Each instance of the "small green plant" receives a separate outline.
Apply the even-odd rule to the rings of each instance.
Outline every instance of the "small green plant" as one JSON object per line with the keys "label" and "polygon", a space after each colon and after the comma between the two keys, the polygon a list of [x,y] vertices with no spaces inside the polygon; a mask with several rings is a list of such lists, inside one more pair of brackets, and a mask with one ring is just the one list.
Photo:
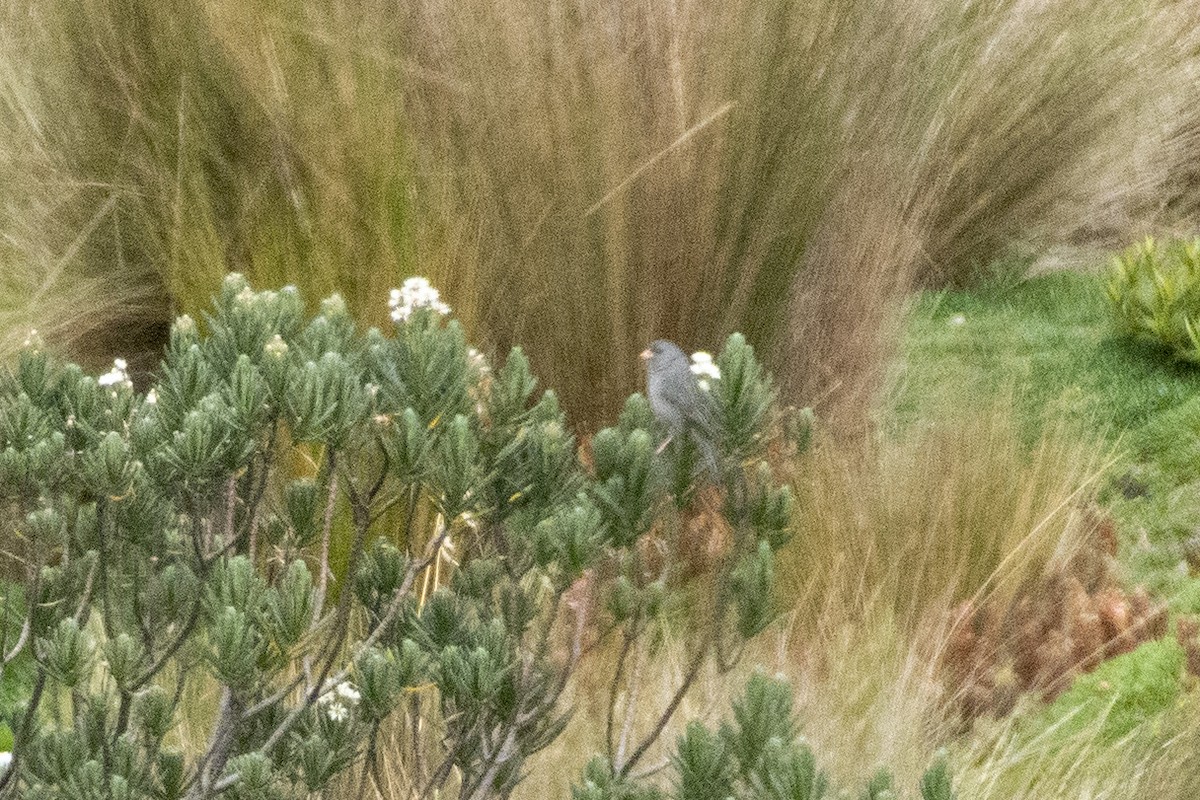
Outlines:
{"label": "small green plant", "polygon": [[[742,697],[733,702],[733,724],[722,722],[715,731],[696,721],[690,722],[671,755],[672,789],[668,794],[653,785],[623,773],[615,773],[607,760],[598,756],[590,762],[572,792],[574,800],[662,800],[668,796],[676,800],[820,800],[828,796],[829,780],[817,766],[813,751],[798,735],[798,726],[792,712],[792,695],[788,684],[756,673],[749,681]],[[922,800],[954,800],[946,759],[941,755],[922,777],[919,788]],[[882,768],[876,772],[860,795],[863,800],[896,800],[891,773]]]}
{"label": "small green plant", "polygon": [[1112,273],[1108,281],[1107,290],[1121,330],[1126,333],[1167,348],[1177,357],[1192,362],[1200,362],[1200,238],[1188,240],[1176,239],[1162,241],[1148,237],[1115,258]]}
{"label": "small green plant", "polygon": [[[680,448],[663,449],[645,398],[631,397],[617,427],[600,431],[592,441],[593,470],[585,470],[553,391],[540,394],[519,347],[495,370],[473,349],[428,282],[412,278],[390,298],[395,335],[359,330],[340,297],[332,296],[310,320],[295,288],[258,292],[237,274],[228,278],[203,326],[185,316],[175,322],[155,386],[136,393],[121,361],[98,379],[56,362],[34,337],[0,380],[0,487],[5,535],[25,548],[25,607],[17,641],[5,644],[0,671],[32,656],[32,690],[5,719],[13,731],[12,764],[0,779],[0,797],[72,800],[95,797],[271,800],[320,792],[357,774],[359,792],[378,779],[378,736],[382,723],[396,714],[414,742],[403,769],[412,796],[507,797],[523,776],[525,759],[557,738],[568,719],[560,699],[580,657],[585,633],[605,630],[631,648],[681,594],[703,592],[691,666],[676,695],[615,767],[626,774],[658,737],[707,658],[730,667],[744,642],[770,622],[774,550],[787,538],[791,499],[761,458],[774,417],[771,385],[741,336],[732,336],[718,359],[723,378],[710,389],[720,454],[715,482],[731,542],[702,589],[689,586],[676,559],[649,564],[645,538],[676,536],[694,487],[678,488]],[[182,746],[173,733],[197,687],[215,687],[216,709],[188,717],[205,735]],[[623,659],[611,684],[614,697],[622,685]],[[614,565],[612,580],[599,580],[599,565]],[[600,601],[579,602],[584,584]]]}

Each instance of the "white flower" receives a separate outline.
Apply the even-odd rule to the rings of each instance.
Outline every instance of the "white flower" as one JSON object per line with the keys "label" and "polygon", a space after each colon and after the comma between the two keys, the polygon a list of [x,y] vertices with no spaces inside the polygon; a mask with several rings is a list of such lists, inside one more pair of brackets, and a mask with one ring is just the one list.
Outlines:
{"label": "white flower", "polygon": [[144,402],[148,405],[156,405],[158,401],[157,395],[156,388],[151,388],[147,394],[146,394]]}
{"label": "white flower", "polygon": [[473,367],[479,376],[486,376],[491,371],[486,357],[474,347],[468,349],[467,354],[469,364]]}
{"label": "white flower", "polygon": [[283,358],[288,351],[288,346],[279,334],[275,334],[264,346],[264,352],[268,355],[277,358]]}
{"label": "white flower", "polygon": [[701,351],[692,354],[691,358],[692,362],[690,368],[693,374],[700,376],[707,377],[715,380],[720,378],[720,368],[713,362],[711,354]]}
{"label": "white flower", "polygon": [[127,362],[122,358],[114,358],[114,366],[112,370],[100,376],[97,381],[100,386],[113,386],[121,384],[131,388],[132,384],[127,372]]}
{"label": "white flower", "polygon": [[389,295],[389,305],[393,322],[406,322],[419,308],[428,308],[441,315],[450,314],[450,307],[441,301],[439,291],[432,287],[428,280],[422,277],[410,277],[402,285],[401,289],[392,289]]}
{"label": "white flower", "polygon": [[357,689],[350,682],[343,682],[338,684],[334,691],[341,700],[345,701],[350,705],[357,705],[361,696]]}
{"label": "white flower", "polygon": [[12,753],[6,751],[4,752],[0,752],[0,776],[6,773],[12,761]]}
{"label": "white flower", "polygon": [[318,701],[330,720],[340,722],[348,718],[352,708],[358,705],[361,695],[351,682],[346,681],[338,684],[321,696]]}
{"label": "white flower", "polygon": [[953,326],[960,326],[966,323],[966,319],[965,315],[961,314],[957,314],[949,319],[949,324]]}
{"label": "white flower", "polygon": [[690,370],[698,378],[697,383],[702,390],[709,391],[711,387],[710,381],[720,380],[721,374],[719,367],[713,362],[711,354],[703,350],[692,354]]}
{"label": "white flower", "polygon": [[335,293],[321,302],[321,314],[332,319],[346,315],[347,311],[346,302],[340,293]]}
{"label": "white flower", "polygon": [[22,348],[27,349],[39,350],[43,347],[43,342],[37,330],[38,329],[30,329],[29,333],[22,343]]}
{"label": "white flower", "polygon": [[190,315],[184,314],[177,318],[173,324],[173,328],[181,334],[195,334],[197,327],[195,321]]}

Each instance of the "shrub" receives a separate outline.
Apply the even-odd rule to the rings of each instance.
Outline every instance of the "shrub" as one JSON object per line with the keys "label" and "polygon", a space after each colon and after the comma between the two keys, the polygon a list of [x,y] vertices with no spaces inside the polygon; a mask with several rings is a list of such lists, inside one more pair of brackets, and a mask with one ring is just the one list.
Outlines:
{"label": "shrub", "polygon": [[[693,720],[678,739],[670,759],[673,775],[670,796],[676,800],[725,800],[729,798],[761,798],[765,800],[820,800],[828,795],[829,780],[817,767],[814,752],[798,735],[790,689],[784,681],[768,679],[758,672],[749,681],[742,697],[733,702],[734,724],[723,722],[715,731]],[[659,800],[665,796],[658,788],[613,771],[608,761],[598,757],[588,764],[581,782],[573,787],[573,800]],[[921,779],[919,789],[922,800],[953,800],[954,796],[945,759],[940,757]],[[896,797],[891,774],[883,768],[874,775],[859,797],[865,800],[885,800]]]}
{"label": "shrub", "polygon": [[1188,240],[1174,239],[1162,241],[1147,237],[1114,259],[1113,269],[1107,285],[1107,291],[1116,315],[1119,328],[1125,333],[1166,348],[1179,358],[1193,362],[1200,362],[1200,238]]}
{"label": "shrub", "polygon": [[[26,548],[26,637],[3,658],[33,654],[33,691],[10,715],[14,762],[0,781],[0,793],[44,800],[105,796],[128,798],[273,798],[320,790],[357,763],[371,776],[380,725],[400,708],[406,724],[441,734],[407,765],[410,793],[427,797],[454,790],[463,797],[507,796],[523,775],[524,760],[559,736],[567,718],[559,700],[581,654],[583,635],[599,626],[627,644],[658,629],[661,612],[685,587],[678,558],[649,562],[646,537],[677,538],[694,486],[685,448],[655,448],[660,433],[644,397],[629,398],[619,427],[600,431],[592,441],[593,471],[584,471],[553,391],[540,394],[519,348],[495,371],[472,349],[431,286],[416,278],[392,295],[395,336],[359,331],[338,295],[307,321],[296,289],[257,292],[237,274],[227,278],[203,327],[187,316],[176,319],[156,383],[145,395],[134,391],[122,361],[97,379],[51,359],[35,338],[0,381],[0,480],[7,537]],[[710,391],[720,457],[716,475],[696,478],[722,497],[720,517],[729,541],[713,566],[699,614],[688,622],[693,666],[657,724],[616,767],[627,773],[657,738],[700,668],[715,653],[722,666],[770,621],[774,550],[787,538],[791,497],[763,461],[773,393],[749,346],[735,334],[716,360],[724,377]],[[188,708],[195,687],[216,685],[216,709]],[[207,732],[205,742],[179,742],[172,729],[183,719]],[[296,474],[292,462],[311,458],[315,474]],[[583,585],[598,602],[576,602]]]}

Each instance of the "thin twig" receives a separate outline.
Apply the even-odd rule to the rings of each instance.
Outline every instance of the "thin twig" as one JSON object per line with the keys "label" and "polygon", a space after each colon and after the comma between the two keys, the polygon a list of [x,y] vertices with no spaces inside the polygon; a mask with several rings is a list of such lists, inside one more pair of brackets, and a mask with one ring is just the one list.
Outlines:
{"label": "thin twig", "polygon": [[[21,630],[13,647],[5,654],[0,662],[0,675],[4,674],[2,669],[17,658],[29,641],[32,627],[32,619],[37,598],[40,592],[40,576],[41,570],[34,570],[34,574],[30,589],[26,596],[28,608]],[[6,613],[8,608],[6,604]]]}
{"label": "thin twig", "polygon": [[620,778],[628,777],[631,769],[636,765],[649,749],[657,740],[675,712],[698,675],[709,649],[710,638],[706,638],[696,650],[683,681],[651,732],[639,745],[630,758],[620,769]]}
{"label": "thin twig", "polygon": [[638,647],[635,654],[633,670],[630,679],[629,693],[624,716],[621,733],[618,741],[614,763],[614,769],[624,761],[624,757],[632,731],[633,723],[639,699],[641,674],[645,659],[645,651],[644,647]]}
{"label": "thin twig", "polygon": [[231,688],[226,685],[222,691],[218,720],[214,728],[209,746],[197,766],[196,778],[198,785],[194,784],[189,796],[201,800],[205,800],[213,794],[218,794],[223,790],[213,785],[212,776],[222,772],[228,759],[228,751],[233,739],[234,730],[241,715]]}
{"label": "thin twig", "polygon": [[224,522],[225,532],[225,540],[227,545],[236,538],[235,525],[235,514],[237,494],[237,479],[236,474],[231,474],[226,481],[224,496],[225,512],[225,518]]}
{"label": "thin twig", "polygon": [[43,696],[46,678],[46,670],[39,665],[38,674],[26,711],[21,724],[15,734],[11,761],[5,773],[0,776],[0,797],[6,797],[6,789],[11,782],[14,787],[13,781],[19,770],[19,763],[23,755],[24,747],[28,740],[31,726]]}
{"label": "thin twig", "polygon": [[238,533],[239,541],[244,535],[247,540],[247,552],[252,562],[256,554],[256,536],[260,513],[262,499],[265,494],[271,472],[280,419],[276,418],[272,425],[265,448],[261,456],[260,469],[256,475],[258,480],[248,507],[245,524],[245,530]]}
{"label": "thin twig", "polygon": [[151,665],[131,686],[130,691],[136,691],[148,683],[165,666],[167,662],[178,650],[189,637],[199,618],[202,605],[203,589],[197,595],[188,618],[180,632],[177,636]]}
{"label": "thin twig", "polygon": [[335,451],[331,449],[328,456],[329,483],[322,532],[322,539],[317,592],[310,629],[315,627],[321,618],[326,597],[329,571],[329,553],[331,536],[338,486]]}
{"label": "thin twig", "polygon": [[407,507],[405,512],[404,539],[405,552],[411,557],[412,553],[411,538],[412,526],[414,519],[419,496],[420,487],[418,483],[414,482],[409,486],[409,494]]}
{"label": "thin twig", "polygon": [[623,642],[618,658],[617,665],[610,683],[606,725],[606,746],[610,764],[617,769],[614,735],[617,695],[624,672],[625,664],[637,634],[638,621],[636,617],[624,630]]}
{"label": "thin twig", "polygon": [[86,578],[82,593],[73,618],[77,626],[82,626],[91,601],[95,586],[95,579],[98,572],[98,564],[99,560],[97,556],[97,559],[93,561]]}

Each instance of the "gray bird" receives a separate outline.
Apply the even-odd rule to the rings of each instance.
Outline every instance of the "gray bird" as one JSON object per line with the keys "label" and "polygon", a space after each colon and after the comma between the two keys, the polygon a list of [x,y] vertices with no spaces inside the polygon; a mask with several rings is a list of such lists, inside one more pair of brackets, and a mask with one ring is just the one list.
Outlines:
{"label": "gray bird", "polygon": [[701,462],[699,466],[707,469],[715,476],[717,465],[713,422],[709,396],[699,387],[688,357],[680,348],[670,341],[660,339],[655,341],[641,353],[641,358],[646,361],[648,400],[655,417],[666,427],[669,436],[659,449],[660,453],[671,441],[682,442],[690,440],[694,445]]}

